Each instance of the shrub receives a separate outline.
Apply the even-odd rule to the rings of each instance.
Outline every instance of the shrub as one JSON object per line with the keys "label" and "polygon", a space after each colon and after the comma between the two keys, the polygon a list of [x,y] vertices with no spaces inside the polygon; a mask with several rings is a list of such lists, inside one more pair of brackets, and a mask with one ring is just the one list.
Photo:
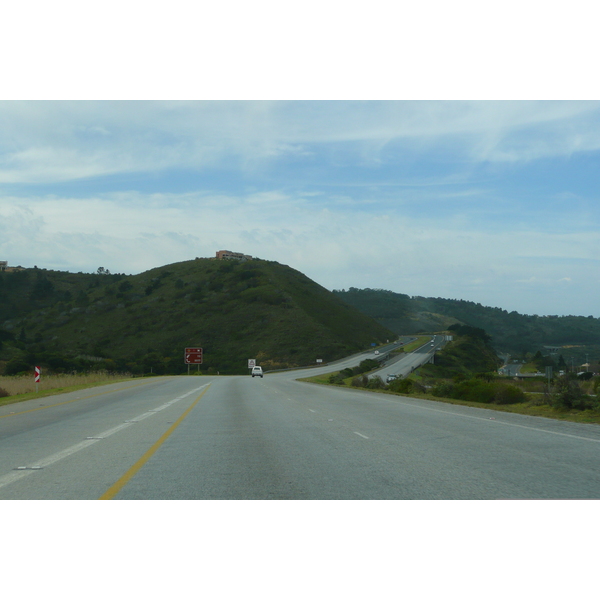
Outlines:
{"label": "shrub", "polygon": [[374,376],[373,378],[369,379],[366,387],[369,389],[383,389],[386,387],[384,382],[383,381],[380,376]]}
{"label": "shrub", "polygon": [[366,359],[362,361],[361,360],[360,364],[352,369],[354,375],[356,375],[367,372],[379,367],[378,361],[371,359]]}
{"label": "shrub", "polygon": [[496,374],[491,372],[485,372],[481,373],[476,373],[475,378],[483,380],[487,382],[491,382],[496,378]]}
{"label": "shrub", "polygon": [[431,392],[433,396],[439,397],[452,398],[453,391],[455,386],[450,382],[440,382],[432,388]]}
{"label": "shrub", "polygon": [[9,392],[8,392],[3,388],[0,387],[0,398],[5,397],[6,397],[10,396]]}
{"label": "shrub", "polygon": [[341,372],[339,373],[330,375],[329,379],[328,377],[328,382],[332,384],[344,385],[344,377]]}
{"label": "shrub", "polygon": [[412,380],[408,379],[398,379],[391,382],[388,387],[391,391],[404,394],[418,391],[422,391],[422,387]]}
{"label": "shrub", "polygon": [[408,379],[397,379],[392,381],[388,385],[388,387],[391,391],[399,393],[408,393],[412,388],[412,381]]}
{"label": "shrub", "polygon": [[368,383],[368,379],[365,375],[361,375],[352,379],[351,384],[354,387],[367,387]]}
{"label": "shrub", "polygon": [[523,402],[525,401],[525,393],[519,388],[513,385],[506,383],[497,383],[493,385],[495,389],[493,401],[496,404],[513,404]]}
{"label": "shrub", "polygon": [[493,401],[494,397],[494,385],[479,379],[471,379],[465,381],[459,382],[455,384],[452,394],[452,398],[475,402],[489,403]]}
{"label": "shrub", "polygon": [[31,369],[28,363],[21,359],[12,359],[6,364],[5,371],[5,375],[16,375],[22,373],[26,373]]}
{"label": "shrub", "polygon": [[592,408],[595,403],[592,399],[585,395],[578,382],[565,375],[556,379],[554,392],[551,397],[552,404],[555,408],[564,409],[577,409],[582,410],[588,408]]}

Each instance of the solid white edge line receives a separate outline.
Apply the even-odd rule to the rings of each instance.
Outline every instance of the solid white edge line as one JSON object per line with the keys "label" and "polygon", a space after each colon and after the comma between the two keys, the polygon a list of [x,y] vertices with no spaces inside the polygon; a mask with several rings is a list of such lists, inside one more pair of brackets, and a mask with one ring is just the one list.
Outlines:
{"label": "solid white edge line", "polygon": [[[473,415],[468,415],[456,412],[423,406],[417,406],[421,409],[450,415],[458,417],[489,422],[491,421],[495,424],[510,427],[515,427],[529,430],[544,433],[592,442],[600,443],[600,439],[584,437],[566,433],[558,432],[547,429],[540,428],[522,425],[505,421],[498,420],[498,416],[492,417],[481,417]],[[415,406],[414,404],[402,403],[408,406]],[[481,407],[466,407],[479,409]],[[485,405],[480,409],[485,410]]]}
{"label": "solid white edge line", "polygon": [[[411,398],[417,402],[412,403],[378,397],[377,399],[387,403],[398,404],[428,411],[441,413],[457,417],[490,422],[508,427],[515,427],[548,434],[571,438],[589,442],[600,443],[600,439],[591,438],[534,427],[522,425],[506,421],[498,420],[498,415],[507,414],[512,414],[520,416],[529,416],[516,413],[502,413],[498,411],[493,412],[497,416],[491,417],[482,417],[429,407],[418,404],[419,400],[424,400],[430,402],[436,401],[417,398]],[[358,389],[354,390],[348,389],[348,390],[332,388],[332,391],[341,393],[350,392],[359,394],[365,393]],[[472,408],[476,410],[486,410],[485,403],[480,407],[475,407],[460,405],[450,405],[451,406],[459,406],[463,408]],[[574,425],[580,424],[586,425],[582,423],[556,420],[557,423],[570,423]],[[376,395],[381,397],[381,394]]]}

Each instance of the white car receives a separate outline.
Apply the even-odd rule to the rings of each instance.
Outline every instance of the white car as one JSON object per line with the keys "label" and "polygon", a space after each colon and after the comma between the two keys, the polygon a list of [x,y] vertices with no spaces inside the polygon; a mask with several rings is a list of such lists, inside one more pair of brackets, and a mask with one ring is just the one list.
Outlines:
{"label": "white car", "polygon": [[252,375],[252,377],[259,376],[262,378],[263,376],[263,372],[262,367],[258,366],[254,366],[251,373]]}

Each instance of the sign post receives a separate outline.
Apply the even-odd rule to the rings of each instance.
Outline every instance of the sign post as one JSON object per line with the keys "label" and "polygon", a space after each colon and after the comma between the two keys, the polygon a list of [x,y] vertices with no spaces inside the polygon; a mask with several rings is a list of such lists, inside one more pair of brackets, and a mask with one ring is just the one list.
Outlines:
{"label": "sign post", "polygon": [[188,366],[188,375],[189,373],[189,364],[198,364],[198,372],[199,370],[199,365],[202,364],[203,354],[202,348],[195,347],[193,348],[185,348],[184,357],[184,361]]}
{"label": "sign post", "polygon": [[548,380],[548,386],[550,386],[550,382],[552,378],[553,374],[553,370],[551,366],[546,366],[545,369],[545,373]]}
{"label": "sign post", "polygon": [[41,379],[41,367],[37,366],[35,366],[35,375],[36,393],[38,392],[40,379]]}
{"label": "sign post", "polygon": [[248,369],[251,369],[256,366],[256,359],[248,359]]}

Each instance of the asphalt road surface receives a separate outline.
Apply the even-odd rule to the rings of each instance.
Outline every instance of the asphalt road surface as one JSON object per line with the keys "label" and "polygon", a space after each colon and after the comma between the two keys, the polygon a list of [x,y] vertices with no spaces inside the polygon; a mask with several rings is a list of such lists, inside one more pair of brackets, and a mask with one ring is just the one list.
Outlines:
{"label": "asphalt road surface", "polygon": [[[304,383],[294,380],[308,373],[295,371],[267,374],[263,378],[182,376],[137,380],[0,407],[0,499],[592,499],[600,498],[600,427],[511,414],[362,391]],[[310,370],[309,374],[332,371],[331,366]]]}
{"label": "asphalt road surface", "polygon": [[373,372],[368,376],[371,378],[378,376],[385,382],[388,375],[395,375],[401,377],[405,377],[424,364],[434,360],[435,351],[443,347],[445,340],[445,336],[439,335],[435,335],[425,341],[421,347],[417,348],[414,352],[404,353],[396,355],[389,355],[382,368]]}

